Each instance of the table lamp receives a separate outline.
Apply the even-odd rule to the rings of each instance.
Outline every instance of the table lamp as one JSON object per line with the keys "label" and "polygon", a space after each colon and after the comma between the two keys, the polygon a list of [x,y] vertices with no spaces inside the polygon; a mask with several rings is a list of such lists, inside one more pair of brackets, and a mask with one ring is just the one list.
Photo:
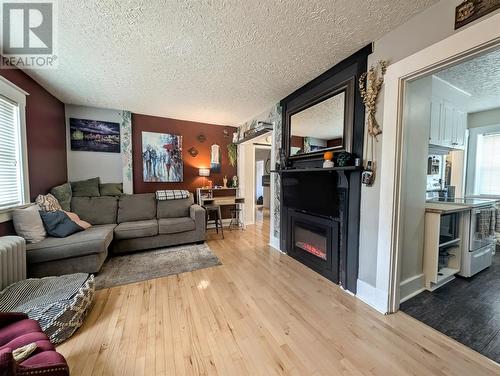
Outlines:
{"label": "table lamp", "polygon": [[204,182],[203,187],[207,186],[206,185],[206,179],[209,175],[210,177],[210,169],[206,168],[199,168],[199,176],[203,177],[204,178]]}

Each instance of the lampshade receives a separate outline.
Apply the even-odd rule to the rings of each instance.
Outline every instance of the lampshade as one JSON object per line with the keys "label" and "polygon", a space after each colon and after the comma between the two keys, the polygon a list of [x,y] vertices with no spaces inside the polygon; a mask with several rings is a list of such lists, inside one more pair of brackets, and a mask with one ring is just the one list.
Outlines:
{"label": "lampshade", "polygon": [[206,168],[200,168],[199,171],[199,176],[206,177],[210,176],[210,169]]}

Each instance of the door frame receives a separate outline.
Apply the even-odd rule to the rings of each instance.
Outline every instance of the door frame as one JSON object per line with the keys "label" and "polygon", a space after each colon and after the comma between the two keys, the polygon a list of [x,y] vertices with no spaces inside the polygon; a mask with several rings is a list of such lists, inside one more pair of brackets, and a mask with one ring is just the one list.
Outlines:
{"label": "door frame", "polygon": [[387,313],[396,312],[399,308],[399,297],[401,258],[402,178],[405,172],[405,164],[403,159],[405,148],[403,142],[405,134],[405,125],[403,121],[405,87],[408,82],[494,49],[500,47],[500,14],[496,14],[402,60],[389,66],[385,78],[384,102],[382,144],[383,144],[380,167],[380,199],[377,274],[377,285],[387,292]]}

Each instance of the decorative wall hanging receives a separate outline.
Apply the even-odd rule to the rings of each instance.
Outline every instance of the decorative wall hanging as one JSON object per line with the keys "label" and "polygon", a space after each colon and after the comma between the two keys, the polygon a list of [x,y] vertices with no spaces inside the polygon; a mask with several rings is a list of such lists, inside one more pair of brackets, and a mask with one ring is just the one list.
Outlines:
{"label": "decorative wall hanging", "polygon": [[206,141],[206,136],[203,134],[201,134],[197,136],[197,140],[202,143]]}
{"label": "decorative wall hanging", "polygon": [[456,30],[466,25],[475,20],[484,16],[489,13],[493,12],[495,10],[500,8],[500,0],[466,0],[456,7],[455,14],[455,30]]}
{"label": "decorative wall hanging", "polygon": [[221,157],[220,146],[216,144],[215,144],[211,146],[211,172],[214,173],[220,173],[221,169]]}
{"label": "decorative wall hanging", "polygon": [[104,152],[115,153],[120,153],[120,123],[82,119],[70,118],[70,132],[71,150],[76,151]]}
{"label": "decorative wall hanging", "polygon": [[143,167],[143,178],[144,182],[183,182],[182,137],[183,136],[151,132],[142,132],[142,145]]}
{"label": "decorative wall hanging", "polygon": [[121,152],[122,160],[123,182],[123,192],[129,194],[133,194],[133,182],[132,159],[132,115],[130,111],[121,111],[122,119],[120,128],[121,130]]}
{"label": "decorative wall hanging", "polygon": [[376,66],[371,66],[369,70],[361,75],[359,79],[359,83],[360,93],[367,112],[368,122],[368,134],[376,139],[378,135],[382,133],[380,126],[377,121],[375,115],[376,115],[378,96],[382,87],[384,80],[383,78],[387,69],[387,62],[380,60]]}
{"label": "decorative wall hanging", "polygon": [[[382,130],[376,119],[377,103],[379,94],[383,85],[384,78],[387,68],[387,62],[382,60],[377,63],[377,66],[371,66],[369,70],[360,76],[359,83],[360,94],[366,109],[368,128],[368,141],[366,149],[366,154],[369,155],[367,165],[362,179],[363,183],[369,186],[373,185],[375,178],[375,163],[374,140],[378,141],[378,137],[382,132]],[[367,177],[369,174],[369,180]]]}
{"label": "decorative wall hanging", "polygon": [[223,132],[224,134],[224,138],[229,138],[230,136],[230,132],[226,129],[224,129]]}
{"label": "decorative wall hanging", "polygon": [[237,162],[237,145],[233,143],[227,145],[228,152],[228,156],[229,162],[232,167],[235,167]]}
{"label": "decorative wall hanging", "polygon": [[195,157],[199,154],[199,151],[194,147],[190,147],[192,148],[188,149],[188,153],[194,158]]}

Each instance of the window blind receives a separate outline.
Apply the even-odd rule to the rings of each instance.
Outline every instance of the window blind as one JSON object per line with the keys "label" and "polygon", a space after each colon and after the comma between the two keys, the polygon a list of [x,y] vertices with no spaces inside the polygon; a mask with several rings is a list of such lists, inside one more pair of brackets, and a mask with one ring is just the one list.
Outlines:
{"label": "window blind", "polygon": [[19,125],[19,114],[18,105],[5,98],[0,96],[0,210],[23,204],[22,160],[21,159],[21,141]]}
{"label": "window blind", "polygon": [[483,195],[496,195],[500,196],[500,133],[493,133],[478,136],[478,143],[476,163],[476,192]]}

